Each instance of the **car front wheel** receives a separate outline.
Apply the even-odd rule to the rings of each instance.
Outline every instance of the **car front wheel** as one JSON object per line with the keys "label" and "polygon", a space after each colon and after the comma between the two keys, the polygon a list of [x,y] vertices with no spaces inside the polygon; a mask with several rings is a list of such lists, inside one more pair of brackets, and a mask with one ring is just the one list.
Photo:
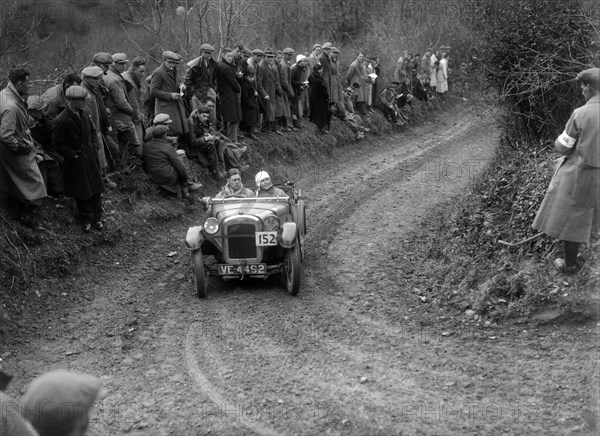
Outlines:
{"label": "car front wheel", "polygon": [[296,241],[296,244],[291,248],[287,250],[286,256],[287,260],[286,283],[286,288],[289,293],[293,296],[297,295],[299,291],[300,287],[300,278],[301,272],[300,245],[298,241]]}
{"label": "car front wheel", "polygon": [[205,274],[205,271],[203,259],[203,254],[201,248],[191,253],[191,259],[195,282],[196,289],[196,293],[199,298],[205,298],[206,294],[207,282],[207,278]]}

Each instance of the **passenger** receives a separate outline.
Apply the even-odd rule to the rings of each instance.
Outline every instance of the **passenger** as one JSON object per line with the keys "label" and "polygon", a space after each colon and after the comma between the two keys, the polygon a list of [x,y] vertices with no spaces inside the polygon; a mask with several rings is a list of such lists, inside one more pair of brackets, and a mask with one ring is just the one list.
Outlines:
{"label": "passenger", "polygon": [[273,186],[271,179],[269,175],[266,171],[261,171],[255,175],[255,181],[258,188],[256,192],[256,197],[287,197],[287,194],[281,189]]}
{"label": "passenger", "polygon": [[241,173],[239,169],[235,168],[232,168],[227,171],[227,183],[215,197],[216,198],[243,197],[241,198],[254,197],[254,192],[251,190],[243,186],[241,178]]}

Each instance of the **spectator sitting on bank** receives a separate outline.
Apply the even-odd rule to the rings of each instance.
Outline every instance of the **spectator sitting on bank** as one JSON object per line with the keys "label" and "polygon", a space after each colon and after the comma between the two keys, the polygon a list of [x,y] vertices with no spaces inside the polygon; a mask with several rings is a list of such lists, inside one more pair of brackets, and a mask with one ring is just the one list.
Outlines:
{"label": "spectator sitting on bank", "polygon": [[255,195],[253,191],[247,188],[242,184],[241,173],[238,169],[234,168],[227,171],[227,184],[222,188],[220,192],[215,195],[215,198],[222,198],[239,197],[243,198],[252,197]]}
{"label": "spectator sitting on bank", "polygon": [[399,82],[395,81],[391,85],[387,86],[384,90],[380,92],[376,102],[376,108],[380,109],[383,113],[386,119],[392,123],[395,124],[401,125],[398,120],[398,109],[396,105],[396,97],[398,92]]}
{"label": "spectator sitting on bank", "polygon": [[89,423],[90,410],[95,403],[106,396],[106,390],[102,388],[100,380],[92,375],[74,373],[61,370],[44,374],[32,381],[23,397],[22,408],[24,417],[29,420],[40,436],[85,436]]}
{"label": "spectator sitting on bank", "polygon": [[271,179],[269,175],[266,171],[261,171],[255,175],[255,183],[258,188],[255,195],[257,197],[287,197],[287,194],[281,189],[274,186]]}
{"label": "spectator sitting on bank", "polygon": [[364,133],[369,131],[371,129],[363,127],[363,121],[361,117],[354,112],[352,100],[354,94],[356,89],[355,87],[347,87],[343,92],[343,103],[345,107],[345,111],[343,113],[339,111],[336,114],[337,117],[346,122],[346,123],[356,135],[356,139],[360,140],[364,138]]}
{"label": "spectator sitting on bank", "polygon": [[[206,130],[211,134],[217,138],[222,146],[229,150],[234,157],[238,160],[247,150],[247,146],[241,146],[232,141],[229,137],[225,136],[220,130],[215,127],[211,120],[210,116],[205,126]],[[202,100],[200,108],[208,109],[210,114],[211,114],[215,111],[216,101],[211,97],[207,96]]]}
{"label": "spectator sitting on bank", "polygon": [[203,167],[208,168],[213,178],[217,180],[224,180],[226,176],[224,163],[220,162],[217,149],[218,143],[217,138],[206,131],[205,127],[209,121],[209,109],[205,106],[201,106],[197,109],[193,110],[188,118],[189,132],[185,141],[182,141],[183,148],[189,158],[197,162]]}
{"label": "spectator sitting on bank", "polygon": [[203,185],[195,183],[188,185],[189,178],[187,169],[174,148],[167,138],[167,133],[170,129],[165,125],[157,125],[152,129],[153,139],[143,144],[142,150],[143,156],[143,166],[151,181],[155,183],[165,191],[180,198],[185,197],[189,197],[189,191],[195,191]]}
{"label": "spectator sitting on bank", "polygon": [[410,110],[412,107],[412,103],[413,97],[412,92],[410,88],[410,80],[407,76],[404,81],[400,86],[395,97],[395,102],[398,109],[398,119],[402,125],[408,123],[409,119]]}
{"label": "spectator sitting on bank", "polygon": [[[153,139],[153,131],[154,127],[159,125],[163,125],[169,128],[171,123],[173,122],[171,118],[168,114],[162,113],[158,113],[154,118],[151,125],[146,129],[146,133],[144,139],[144,143]],[[166,137],[172,145],[176,145],[178,141],[177,142],[178,137],[168,136]]]}
{"label": "spectator sitting on bank", "polygon": [[427,77],[422,75],[417,78],[417,79],[414,83],[412,90],[414,97],[421,101],[429,101],[429,94],[426,87],[426,83]]}

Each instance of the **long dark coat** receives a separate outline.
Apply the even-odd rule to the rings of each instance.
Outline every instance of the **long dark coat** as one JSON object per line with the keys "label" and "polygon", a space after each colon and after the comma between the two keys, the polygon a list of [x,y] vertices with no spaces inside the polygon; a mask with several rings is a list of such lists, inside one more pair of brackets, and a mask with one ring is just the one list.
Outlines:
{"label": "long dark coat", "polygon": [[243,127],[248,128],[258,125],[259,119],[259,104],[255,84],[250,82],[247,80],[243,80],[241,87],[241,99],[243,118]]}
{"label": "long dark coat", "polygon": [[280,78],[280,85],[282,89],[282,94],[280,100],[282,103],[282,112],[284,112],[280,115],[286,118],[291,118],[290,100],[294,95],[290,80],[290,67],[283,58],[278,65],[279,80]]}
{"label": "long dark coat", "polygon": [[76,114],[67,106],[55,119],[52,134],[53,149],[64,157],[64,194],[74,198],[83,200],[91,198],[93,195],[104,192],[104,188],[98,156],[98,142],[96,130],[88,113],[81,110]]}
{"label": "long dark coat", "polygon": [[309,96],[311,112],[310,113],[310,120],[316,124],[318,128],[328,127],[331,115],[329,108],[329,96],[326,84],[322,76],[321,75],[317,76],[311,74],[308,79],[309,83]]}
{"label": "long dark coat", "polygon": [[219,96],[221,113],[224,122],[229,123],[236,123],[242,121],[242,114],[240,96],[241,88],[236,75],[236,66],[228,63],[224,60],[217,64],[216,70],[217,90]]}
{"label": "long dark coat", "polygon": [[182,100],[171,100],[171,93],[180,93],[177,67],[170,72],[163,63],[152,74],[150,89],[150,97],[155,100],[155,114],[165,113],[171,117],[172,121],[169,127],[172,132],[177,135],[186,135],[188,131],[187,119],[184,106]]}
{"label": "long dark coat", "polygon": [[[278,80],[270,65],[266,60],[262,60],[259,65],[256,78],[258,92],[261,103],[267,112],[266,117],[267,121],[271,122],[275,121],[275,113],[277,101],[277,86],[279,86]],[[269,100],[265,100],[265,96],[269,96]]]}

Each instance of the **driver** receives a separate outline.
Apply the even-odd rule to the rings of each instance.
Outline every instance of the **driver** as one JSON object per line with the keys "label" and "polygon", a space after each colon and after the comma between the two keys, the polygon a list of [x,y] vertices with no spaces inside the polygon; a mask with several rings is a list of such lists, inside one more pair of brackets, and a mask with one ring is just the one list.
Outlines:
{"label": "driver", "polygon": [[261,171],[255,175],[255,181],[258,188],[256,192],[256,197],[278,197],[282,196],[287,197],[287,194],[281,189],[273,186],[271,179],[269,175],[266,171]]}
{"label": "driver", "polygon": [[240,197],[244,198],[249,197],[253,197],[255,192],[243,186],[241,179],[241,173],[239,169],[235,168],[232,168],[227,171],[227,183],[215,197],[216,198]]}

